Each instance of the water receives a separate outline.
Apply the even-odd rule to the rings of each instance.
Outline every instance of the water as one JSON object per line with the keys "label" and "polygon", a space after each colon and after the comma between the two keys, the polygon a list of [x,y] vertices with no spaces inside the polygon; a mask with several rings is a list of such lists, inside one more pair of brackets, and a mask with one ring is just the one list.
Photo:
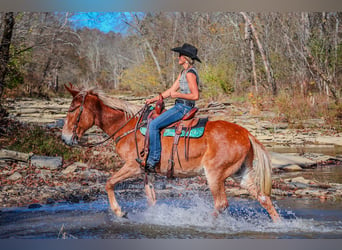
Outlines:
{"label": "water", "polygon": [[290,178],[300,177],[300,176],[306,179],[315,181],[321,183],[342,183],[342,166],[340,165],[335,165],[333,166],[319,166],[314,169],[304,169],[303,171],[297,172],[287,172],[278,174],[280,178],[281,177],[285,179]]}
{"label": "water", "polygon": [[[282,200],[273,201],[283,220],[278,223],[273,223],[263,208],[255,200],[228,197],[230,205],[228,209],[216,219],[212,217],[213,207],[213,200],[210,192],[187,192],[185,186],[179,190],[180,194],[175,191],[171,191],[166,194],[157,193],[157,204],[153,207],[148,207],[144,194],[143,187],[138,195],[136,191],[117,192],[117,198],[124,211],[128,211],[128,219],[118,218],[111,213],[106,197],[95,202],[74,204],[62,203],[51,205],[45,205],[38,209],[18,208],[8,208],[0,210],[0,239],[102,239],[242,239],[342,239],[342,202],[313,199],[295,199],[290,197]],[[298,172],[279,174],[284,178],[291,178],[299,176],[325,183],[342,183],[342,166],[324,166]],[[336,155],[335,151],[331,153],[331,155]]]}
{"label": "water", "polygon": [[191,193],[185,196],[177,197],[160,197],[155,207],[148,207],[145,198],[132,199],[129,194],[119,195],[119,201],[123,209],[128,212],[128,219],[115,217],[108,209],[108,203],[106,199],[90,203],[45,205],[39,209],[16,208],[1,209],[0,218],[0,239],[14,238],[35,239],[71,239],[75,238],[96,239],[141,239],[145,238],[172,239],[233,239],[279,239],[311,239],[315,238],[334,239],[342,238],[342,203],[323,203],[319,201],[286,199],[274,202],[283,219],[280,223],[273,223],[263,208],[256,202],[252,200],[236,198],[229,198],[230,205],[228,210],[215,219],[211,214],[213,210],[212,198],[209,193]]}

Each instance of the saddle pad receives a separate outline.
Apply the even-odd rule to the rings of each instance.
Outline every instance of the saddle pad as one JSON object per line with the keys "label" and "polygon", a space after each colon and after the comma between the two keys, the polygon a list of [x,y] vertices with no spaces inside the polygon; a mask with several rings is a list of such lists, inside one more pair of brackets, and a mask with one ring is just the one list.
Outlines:
{"label": "saddle pad", "polygon": [[[190,134],[189,136],[189,131],[185,131],[188,129],[185,127],[183,127],[182,130],[181,137],[188,136],[191,138],[200,138],[204,133],[205,126],[208,120],[208,118],[200,118],[198,124],[190,130]],[[175,127],[170,127],[172,128],[166,128],[164,131],[163,136],[174,137],[175,135]],[[140,130],[140,131],[145,137],[146,133],[146,127],[141,127]]]}

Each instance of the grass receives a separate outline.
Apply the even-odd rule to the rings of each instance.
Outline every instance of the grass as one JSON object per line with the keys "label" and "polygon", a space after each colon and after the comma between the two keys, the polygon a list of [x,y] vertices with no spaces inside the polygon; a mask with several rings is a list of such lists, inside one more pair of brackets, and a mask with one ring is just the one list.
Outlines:
{"label": "grass", "polygon": [[246,108],[249,107],[253,110],[266,111],[272,111],[275,115],[272,122],[284,122],[288,123],[290,128],[301,129],[307,121],[317,119],[318,123],[311,128],[327,128],[336,130],[338,132],[342,132],[342,103],[336,104],[334,100],[322,94],[317,93],[304,96],[299,89],[299,91],[282,91],[275,97],[266,93],[247,93],[245,98],[238,97],[236,96],[232,99],[235,105],[241,105]]}
{"label": "grass", "polygon": [[[341,125],[342,109],[342,104],[335,104],[333,100],[323,95],[318,94],[314,95],[304,96],[299,93],[295,94],[291,96],[287,93],[282,93],[274,100],[274,105],[272,109],[278,116],[282,116],[284,120],[293,125],[298,124],[302,124],[305,120],[314,119],[318,119],[324,121],[325,126],[328,127],[334,128],[338,131],[342,131]],[[318,124],[317,127],[321,127],[321,124]]]}
{"label": "grass", "polygon": [[[122,162],[114,152],[112,143],[106,143],[93,149],[90,149],[86,147],[69,147],[63,143],[60,137],[60,129],[49,129],[36,125],[29,124],[24,124],[14,120],[5,118],[5,119],[0,120],[0,148],[11,150],[24,153],[32,153],[37,155],[52,156],[62,156],[65,163],[72,162],[74,161],[87,163],[94,168],[107,171],[112,171],[122,166]],[[99,152],[99,154],[93,154],[94,150]]]}
{"label": "grass", "polygon": [[40,155],[51,156],[62,156],[65,161],[74,160],[78,160],[82,157],[82,153],[80,150],[66,146],[57,135],[48,129],[35,125],[31,125],[23,124],[13,120],[9,119],[2,119],[0,125],[0,147],[16,151],[27,153],[32,153]]}

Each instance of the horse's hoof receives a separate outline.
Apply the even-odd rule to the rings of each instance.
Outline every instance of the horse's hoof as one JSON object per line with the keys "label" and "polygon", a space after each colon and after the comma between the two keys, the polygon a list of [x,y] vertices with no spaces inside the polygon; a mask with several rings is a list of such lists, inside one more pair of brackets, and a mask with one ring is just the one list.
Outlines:
{"label": "horse's hoof", "polygon": [[215,210],[216,211],[212,212],[212,217],[216,219],[219,215],[219,212]]}
{"label": "horse's hoof", "polygon": [[128,218],[128,212],[123,212],[121,216],[121,218],[129,219]]}

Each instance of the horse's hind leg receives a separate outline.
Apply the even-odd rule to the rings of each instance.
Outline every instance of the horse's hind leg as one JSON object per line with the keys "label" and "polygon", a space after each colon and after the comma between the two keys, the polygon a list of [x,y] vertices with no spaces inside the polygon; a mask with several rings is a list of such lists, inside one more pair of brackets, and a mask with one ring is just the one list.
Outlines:
{"label": "horse's hind leg", "polygon": [[125,217],[126,213],[122,212],[120,207],[115,197],[114,190],[114,188],[117,183],[140,173],[140,171],[141,171],[139,167],[136,167],[132,164],[128,164],[127,162],[124,166],[109,179],[106,184],[106,189],[111,209],[118,217]]}
{"label": "horse's hind leg", "polygon": [[271,217],[274,222],[279,221],[280,217],[273,204],[269,196],[262,194],[257,191],[257,188],[250,174],[246,174],[246,175],[241,183],[241,187],[247,189],[251,196],[258,200],[262,207],[264,207]]}
{"label": "horse's hind leg", "polygon": [[221,178],[216,171],[210,170],[206,170],[206,176],[210,190],[213,196],[214,202],[215,211],[214,211],[213,215],[216,216],[227,208],[229,204],[228,203],[227,197],[225,192],[224,179]]}

